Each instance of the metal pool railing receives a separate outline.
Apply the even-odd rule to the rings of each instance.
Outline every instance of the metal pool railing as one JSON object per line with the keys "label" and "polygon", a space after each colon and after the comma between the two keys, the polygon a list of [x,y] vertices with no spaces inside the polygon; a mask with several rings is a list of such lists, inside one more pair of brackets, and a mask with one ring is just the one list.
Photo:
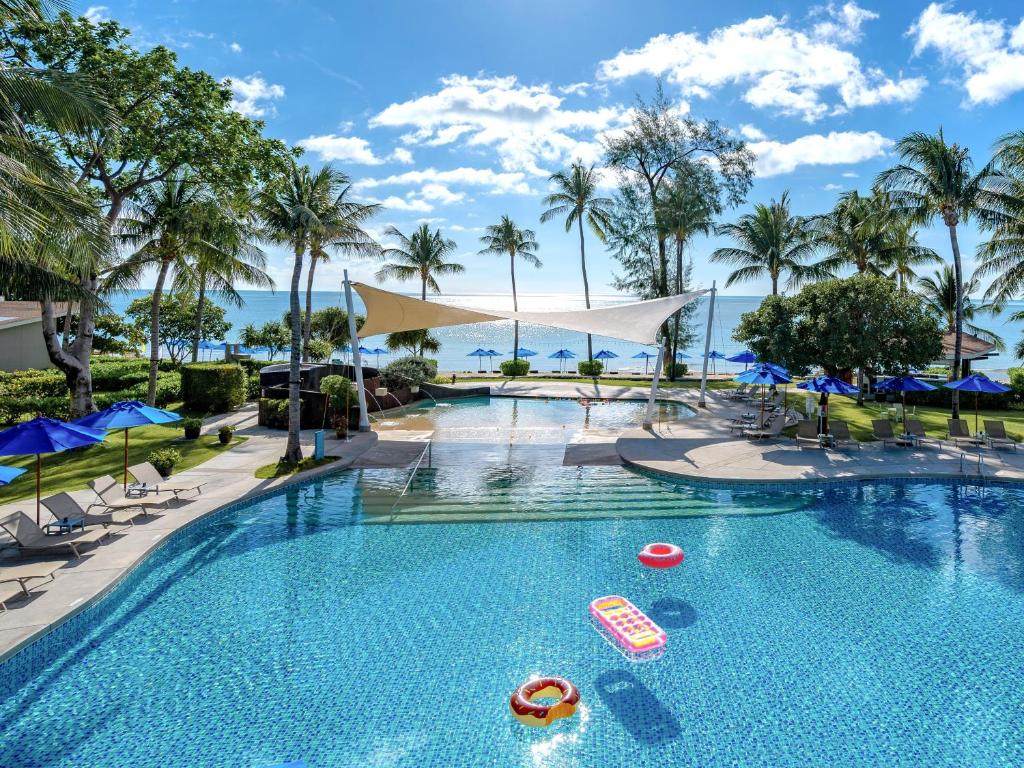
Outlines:
{"label": "metal pool railing", "polygon": [[389,514],[393,520],[394,512],[408,491],[422,463],[424,456],[428,456],[428,467],[430,467],[432,460],[432,441],[427,439],[427,444],[415,463],[411,472],[402,490],[389,511]]}

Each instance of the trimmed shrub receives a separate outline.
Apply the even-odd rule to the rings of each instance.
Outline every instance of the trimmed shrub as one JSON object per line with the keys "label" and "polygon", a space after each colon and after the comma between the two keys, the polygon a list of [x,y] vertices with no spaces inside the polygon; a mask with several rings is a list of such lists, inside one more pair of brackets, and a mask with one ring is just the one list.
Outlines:
{"label": "trimmed shrub", "polygon": [[382,384],[390,390],[397,390],[413,386],[418,386],[431,381],[437,374],[437,361],[415,356],[408,356],[394,361],[380,370],[380,377]]}
{"label": "trimmed shrub", "polygon": [[599,377],[603,372],[603,362],[599,360],[595,360],[591,361],[587,360],[582,360],[577,364],[578,373],[584,376]]}
{"label": "trimmed shrub", "polygon": [[175,466],[181,461],[182,457],[179,451],[173,448],[164,448],[153,451],[149,454],[147,459],[162,476],[167,477],[172,473]]}
{"label": "trimmed shrub", "polygon": [[186,439],[196,439],[199,437],[202,427],[202,420],[198,418],[186,418],[182,420],[181,424],[184,430]]}
{"label": "trimmed shrub", "polygon": [[288,408],[289,402],[287,398],[260,398],[259,403],[259,423],[269,428],[276,429],[287,429],[289,417]]}
{"label": "trimmed shrub", "polygon": [[229,444],[234,434],[235,430],[234,426],[230,425],[222,425],[218,431],[218,436],[219,442],[223,445]]}
{"label": "trimmed shrub", "polygon": [[187,409],[202,412],[219,413],[231,410],[240,406],[245,402],[247,381],[245,371],[240,365],[220,363],[194,363],[182,366],[181,379],[181,395]]}
{"label": "trimmed shrub", "polygon": [[524,359],[502,361],[500,364],[500,369],[503,375],[510,377],[523,376],[529,374],[530,365],[529,361]]}
{"label": "trimmed shrub", "polygon": [[246,373],[247,378],[246,389],[246,401],[258,400],[261,394],[260,378],[259,374],[261,369],[269,364],[265,361],[248,359],[238,361],[238,364],[242,366]]}
{"label": "trimmed shrub", "polygon": [[676,378],[688,375],[689,371],[688,364],[679,362],[667,364],[665,371],[665,375],[669,377],[675,376]]}

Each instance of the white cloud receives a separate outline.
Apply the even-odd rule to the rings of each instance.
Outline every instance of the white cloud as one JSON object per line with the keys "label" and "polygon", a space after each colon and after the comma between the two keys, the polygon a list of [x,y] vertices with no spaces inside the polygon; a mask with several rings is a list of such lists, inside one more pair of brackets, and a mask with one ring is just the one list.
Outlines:
{"label": "white cloud", "polygon": [[394,149],[390,157],[390,159],[396,162],[404,164],[411,164],[415,161],[412,154],[407,148],[399,147]]}
{"label": "white cloud", "polygon": [[586,95],[591,86],[589,82],[580,82],[558,87],[560,93],[568,95]]}
{"label": "white cloud", "polygon": [[1003,20],[987,21],[978,19],[975,13],[949,12],[945,4],[931,3],[907,32],[914,40],[914,54],[918,55],[933,47],[945,63],[961,67],[968,104],[998,103],[1018,90],[1024,90],[1024,18],[1011,30]]}
{"label": "white cloud", "polygon": [[482,187],[494,194],[533,194],[523,172],[497,172],[490,169],[463,167],[446,170],[440,170],[430,167],[410,171],[381,178],[364,178],[357,181],[354,186],[361,190],[371,189],[387,186],[419,186],[431,183],[450,185]]}
{"label": "white cloud", "polygon": [[321,161],[338,161],[368,165],[379,165],[385,161],[374,154],[368,141],[359,137],[328,134],[319,136],[311,136],[296,142],[301,147],[316,154]]}
{"label": "white cloud", "polygon": [[600,138],[603,132],[623,125],[629,111],[621,107],[601,107],[591,110],[570,110],[562,108],[563,97],[553,93],[550,84],[524,85],[513,76],[495,77],[452,75],[441,79],[441,87],[436,92],[389,106],[370,120],[371,127],[412,128],[401,139],[410,145],[447,146],[459,142],[465,149],[494,148],[504,170],[546,177],[551,170],[542,166],[560,166],[576,157],[595,163],[603,154]]}
{"label": "white cloud", "polygon": [[858,178],[859,174],[852,171],[842,172],[841,176],[844,178]]}
{"label": "white cloud", "polygon": [[285,90],[283,86],[276,84],[270,84],[256,73],[244,78],[228,77],[233,96],[231,103],[231,108],[248,117],[260,118],[275,113],[274,105],[267,103],[285,97]]}
{"label": "white cloud", "polygon": [[749,147],[757,156],[755,167],[757,175],[761,177],[773,176],[788,173],[803,165],[827,165],[856,163],[882,156],[893,145],[893,141],[875,131],[859,132],[846,131],[823,134],[809,134],[788,142],[768,140],[749,143]]}
{"label": "white cloud", "polygon": [[229,46],[228,46],[230,51],[237,54],[242,52],[243,48],[239,43],[235,42],[231,42]]}
{"label": "white cloud", "polygon": [[843,185],[832,183],[825,184],[823,188],[826,191],[837,191],[845,188]]}
{"label": "white cloud", "polygon": [[384,208],[397,211],[424,212],[429,212],[433,210],[433,206],[425,200],[412,197],[408,197],[404,198],[392,195],[382,199],[370,198],[366,198],[367,203],[380,203]]}
{"label": "white cloud", "polygon": [[757,141],[766,139],[767,135],[761,130],[755,126],[750,124],[742,124],[739,128],[739,132],[743,138],[749,141]]}
{"label": "white cloud", "polygon": [[[598,78],[615,82],[642,74],[665,76],[688,97],[707,98],[716,90],[730,84],[747,88],[741,97],[750,105],[788,115],[798,115],[810,123],[832,112],[884,103],[916,100],[926,84],[925,78],[891,78],[878,68],[864,67],[858,57],[843,47],[860,38],[860,24],[876,15],[850,2],[838,9],[833,6],[820,10],[828,19],[807,30],[795,29],[786,17],[763,16],[711,31],[705,38],[690,33],[660,34],[635,50],[624,50],[599,65]],[[827,96],[834,90],[839,101]]]}
{"label": "white cloud", "polygon": [[483,231],[483,227],[468,227],[461,225],[457,224],[453,224],[448,227],[448,229],[454,232],[479,232]]}
{"label": "white cloud", "polygon": [[459,202],[465,199],[466,195],[464,192],[452,192],[447,186],[437,183],[428,183],[421,188],[419,193],[422,198],[426,200],[435,201],[441,204],[451,204]]}
{"label": "white cloud", "polygon": [[101,22],[109,19],[109,7],[102,5],[88,6],[81,16],[93,24],[97,24]]}

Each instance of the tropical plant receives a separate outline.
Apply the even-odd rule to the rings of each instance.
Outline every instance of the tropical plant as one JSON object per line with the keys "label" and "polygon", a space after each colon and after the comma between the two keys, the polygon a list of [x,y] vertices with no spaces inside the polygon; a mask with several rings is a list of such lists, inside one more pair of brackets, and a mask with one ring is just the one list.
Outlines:
{"label": "tropical plant", "polygon": [[[569,169],[555,172],[548,179],[555,190],[544,198],[542,204],[548,207],[540,217],[542,224],[556,217],[564,217],[565,232],[569,233],[575,223],[579,235],[581,264],[586,308],[591,308],[585,250],[584,221],[598,239],[604,243],[610,222],[610,209],[615,201],[598,195],[598,176],[593,165],[586,167],[578,158]],[[588,362],[593,359],[592,336],[588,332],[587,337]]]}
{"label": "tropical plant", "polygon": [[[954,352],[950,375],[955,378],[961,372],[962,348],[964,282],[957,227],[972,217],[991,209],[993,202],[988,187],[997,173],[994,163],[990,162],[975,174],[969,150],[957,144],[948,144],[941,129],[934,135],[918,132],[911,133],[899,140],[894,148],[903,162],[877,175],[876,186],[887,193],[894,208],[915,223],[925,226],[940,216],[948,231],[952,254],[955,293],[954,308]],[[959,418],[959,391],[952,390],[952,417]]]}
{"label": "tropical plant", "polygon": [[901,290],[907,291],[917,278],[916,267],[941,262],[941,257],[931,248],[920,245],[910,223],[906,221],[894,221],[881,235],[878,250],[878,265],[888,272],[889,278],[896,281]]}
{"label": "tropical plant", "polygon": [[784,192],[779,201],[773,200],[767,205],[758,203],[753,213],[741,215],[735,223],[727,223],[717,227],[717,233],[732,239],[737,246],[716,249],[711,256],[712,261],[736,266],[727,279],[725,288],[737,283],[766,277],[771,280],[772,295],[778,295],[780,281],[785,278],[785,287],[790,290],[805,282],[825,276],[825,269],[806,263],[814,248],[804,220],[791,214],[788,193]]}
{"label": "tropical plant", "polygon": [[[173,363],[181,363],[192,350],[192,331],[194,319],[198,312],[196,299],[186,293],[172,293],[163,295],[160,301],[160,320],[162,335],[160,343],[167,351]],[[150,340],[153,297],[149,295],[134,299],[125,310],[125,318],[130,321],[133,332],[128,338],[142,337],[143,343]],[[226,313],[223,307],[215,304],[208,298],[204,298],[203,322],[202,333],[205,339],[222,341],[232,326],[226,320]]]}
{"label": "tropical plant", "polygon": [[162,477],[167,477],[172,473],[175,466],[182,461],[182,456],[180,452],[173,448],[163,448],[152,451],[147,457],[147,460],[159,473]]}
{"label": "tropical plant", "polygon": [[[267,240],[290,247],[294,255],[290,292],[291,343],[289,385],[289,422],[286,449],[282,461],[293,466],[303,459],[300,441],[300,380],[302,335],[299,288],[304,259],[314,235],[323,236],[324,226],[319,217],[321,188],[315,180],[321,174],[314,174],[309,167],[293,163],[288,172],[264,187],[257,194],[254,208],[262,224],[262,233]],[[337,172],[329,171],[330,175],[337,176]]]}
{"label": "tropical plant", "polygon": [[[138,196],[145,188],[179,176],[187,167],[213,189],[242,189],[280,166],[287,154],[283,143],[262,137],[262,124],[231,109],[231,85],[203,72],[179,66],[175,54],[159,44],[140,53],[127,42],[131,31],[111,21],[100,24],[63,12],[52,18],[19,19],[5,26],[0,57],[46,71],[53,82],[65,82],[73,75],[101,86],[111,109],[110,125],[88,127],[39,110],[33,117],[33,130],[75,177],[104,211],[103,230],[111,233],[128,200]],[[56,328],[58,313],[50,300],[43,298],[43,335],[51,362],[66,374],[72,397],[72,416],[80,416],[93,411],[90,359],[98,299],[86,298],[80,302],[75,346],[63,350]],[[107,254],[96,267],[74,273],[82,291],[94,296],[101,288],[100,278],[112,258]]]}
{"label": "tropical plant", "polygon": [[438,295],[441,291],[434,275],[450,276],[464,272],[464,266],[457,262],[446,261],[458,246],[454,240],[444,238],[439,229],[432,233],[425,222],[409,238],[392,225],[386,229],[385,236],[398,240],[398,245],[383,248],[382,256],[396,261],[384,264],[374,277],[379,281],[393,279],[399,281],[418,280],[421,284],[421,299],[426,301],[427,289]]}
{"label": "tropical plant", "polygon": [[[535,252],[538,248],[535,233],[529,229],[521,229],[505,214],[499,223],[487,226],[480,240],[485,247],[478,252],[482,254],[492,254],[509,257],[514,312],[518,310],[517,291],[515,273],[516,257],[538,269],[543,265]],[[513,360],[518,359],[519,343],[519,324],[517,319],[514,323],[514,337]]]}
{"label": "tropical plant", "polygon": [[407,356],[396,360],[385,366],[380,373],[384,385],[392,389],[399,389],[405,387],[418,386],[431,381],[437,374],[437,362],[420,356]]}
{"label": "tropical plant", "polygon": [[322,378],[319,385],[320,392],[326,395],[333,415],[332,424],[340,435],[347,431],[350,398],[352,394],[352,383],[348,378],[338,375],[329,375]]}
{"label": "tropical plant", "polygon": [[[991,234],[989,240],[978,246],[975,277],[993,277],[985,296],[1000,304],[1019,297],[1024,291],[1024,164],[1018,167],[1007,163],[1007,174],[1000,182],[1001,190],[998,215],[991,218],[988,223]],[[1024,161],[1024,146],[1020,153]],[[1024,144],[1024,133],[1020,141]]]}
{"label": "tropical plant", "polygon": [[825,256],[817,265],[818,269],[828,275],[833,275],[850,266],[860,274],[884,275],[884,268],[880,258],[880,252],[883,234],[895,219],[896,215],[883,194],[878,192],[865,196],[854,190],[842,194],[830,212],[806,218],[806,232],[815,249],[824,250]]}
{"label": "tropical plant", "polygon": [[258,327],[251,323],[244,326],[241,330],[239,338],[242,345],[253,349],[258,348],[263,348],[267,350],[269,359],[273,361],[282,350],[288,347],[292,339],[290,326],[286,326],[279,322],[269,321]]}
{"label": "tropical plant", "polygon": [[313,210],[319,222],[319,226],[312,229],[309,238],[309,252],[310,256],[305,299],[305,313],[303,321],[303,361],[309,358],[306,348],[312,335],[312,289],[317,263],[329,261],[331,251],[349,255],[369,257],[380,255],[380,247],[362,227],[381,210],[380,204],[363,204],[349,199],[352,187],[348,176],[326,165],[310,177],[310,192],[313,203]]}
{"label": "tropical plant", "polygon": [[317,338],[312,338],[305,346],[308,359],[314,362],[325,362],[332,355],[334,348],[331,343],[323,339]]}
{"label": "tropical plant", "polygon": [[[941,324],[943,332],[951,334],[955,332],[957,307],[957,294],[954,269],[949,265],[945,265],[931,276],[919,278],[917,286],[926,306]],[[963,297],[960,304],[963,327],[971,334],[995,345],[1001,351],[1006,347],[999,334],[975,324],[975,319],[983,314],[994,315],[998,313],[1000,305],[996,303],[975,303],[971,296],[980,288],[977,276],[966,281],[962,287]]]}
{"label": "tropical plant", "polygon": [[429,333],[429,329],[419,329],[421,330],[399,331],[388,334],[385,339],[385,347],[392,352],[406,350],[412,355],[422,356],[426,353],[436,354],[441,348],[441,343],[436,337]]}

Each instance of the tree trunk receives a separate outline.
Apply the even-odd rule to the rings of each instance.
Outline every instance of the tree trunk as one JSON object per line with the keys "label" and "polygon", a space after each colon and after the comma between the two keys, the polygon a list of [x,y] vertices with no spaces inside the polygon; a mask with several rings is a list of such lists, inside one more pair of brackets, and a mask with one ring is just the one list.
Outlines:
{"label": "tree trunk", "polygon": [[[587,309],[591,308],[589,296],[589,285],[585,255],[585,248],[584,233],[582,223],[582,215],[577,220],[580,240],[581,264],[584,288],[585,300],[585,305]],[[592,335],[587,333],[587,349],[588,361],[593,361],[592,339]]]}
{"label": "tree trunk", "polygon": [[[515,271],[514,267],[515,263],[515,253],[510,253],[510,267],[514,312],[518,311]],[[519,323],[516,319],[514,322],[514,341],[513,360],[518,360],[519,342]]]}
{"label": "tree trunk", "polygon": [[193,345],[191,359],[193,363],[197,362],[199,351],[199,344],[201,340],[204,308],[206,281],[206,276],[205,269],[201,268],[198,277],[199,286],[195,326],[193,336]]}
{"label": "tree trunk", "polygon": [[150,324],[150,358],[149,375],[146,404],[154,407],[160,356],[160,303],[164,285],[171,263],[170,259],[164,258],[161,263],[152,295],[152,300]]}
{"label": "tree trunk", "polygon": [[48,300],[41,301],[43,338],[49,356],[54,365],[64,373],[72,404],[72,418],[77,418],[95,411],[91,396],[91,372],[87,367],[83,367],[77,357],[70,351],[63,349],[56,328],[56,312],[52,301]]}
{"label": "tree trunk", "polygon": [[427,282],[428,276],[427,274],[421,274],[421,300],[425,301],[426,299]]}
{"label": "tree trunk", "polygon": [[772,295],[774,296],[778,295],[778,275],[774,274],[772,276]]}
{"label": "tree trunk", "polygon": [[301,405],[300,397],[301,377],[301,321],[299,291],[303,260],[303,246],[296,246],[290,292],[291,344],[289,378],[289,407],[288,434],[285,454],[282,459],[286,464],[295,465],[303,458],[300,441],[300,427]]}
{"label": "tree trunk", "polygon": [[72,325],[73,303],[68,301],[67,309],[64,315],[63,320],[62,339],[61,346],[63,350],[68,351],[70,344],[70,338]]}
{"label": "tree trunk", "polygon": [[[670,364],[669,370],[670,374],[669,379],[674,382],[677,379],[676,370],[676,356],[678,352],[679,340],[679,335],[682,309],[680,308],[674,315],[674,329],[673,329]],[[683,239],[677,237],[676,242],[676,279],[675,292],[680,295],[683,291],[683,253],[684,243]]]}
{"label": "tree trunk", "polygon": [[302,362],[308,362],[309,358],[308,350],[311,334],[311,297],[314,274],[318,258],[318,253],[316,249],[312,249],[311,254],[309,273],[308,271],[305,301],[305,314],[302,331],[302,354],[301,358]]}
{"label": "tree trunk", "polygon": [[[955,284],[955,319],[954,332],[955,336],[953,361],[950,369],[951,375],[950,380],[955,379],[961,367],[963,322],[963,287],[961,258],[957,235],[956,224],[951,222],[948,227],[953,256]],[[951,418],[958,419],[960,415],[959,390],[953,389],[952,394],[952,403]]]}

